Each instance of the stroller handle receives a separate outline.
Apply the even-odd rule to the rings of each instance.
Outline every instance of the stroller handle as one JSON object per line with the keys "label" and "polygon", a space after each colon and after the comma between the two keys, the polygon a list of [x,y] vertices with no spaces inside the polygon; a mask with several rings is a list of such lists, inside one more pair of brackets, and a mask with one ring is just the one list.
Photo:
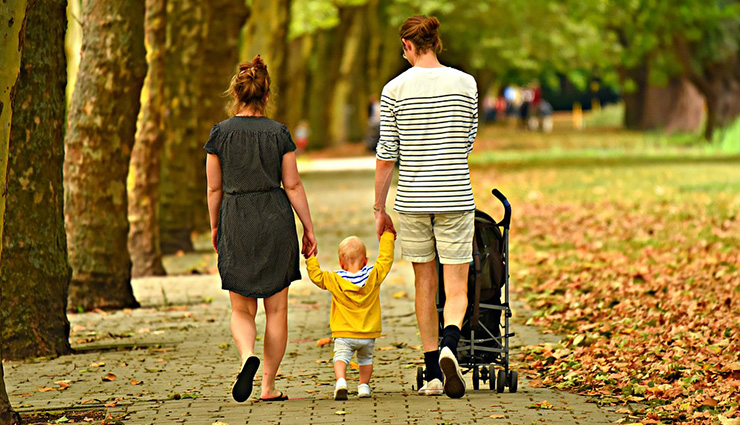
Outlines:
{"label": "stroller handle", "polygon": [[509,228],[511,216],[511,205],[507,199],[498,189],[494,188],[491,193],[503,204],[505,211],[504,217],[500,223],[498,224],[507,229]]}

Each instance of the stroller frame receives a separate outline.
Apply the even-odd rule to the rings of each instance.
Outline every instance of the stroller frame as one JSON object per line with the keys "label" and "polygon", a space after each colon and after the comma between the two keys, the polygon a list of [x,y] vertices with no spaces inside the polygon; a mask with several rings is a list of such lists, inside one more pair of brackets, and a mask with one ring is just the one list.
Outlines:
{"label": "stroller frame", "polygon": [[[515,335],[510,329],[510,319],[512,315],[509,294],[509,232],[511,216],[511,205],[504,195],[495,188],[491,193],[503,204],[504,216],[500,222],[490,219],[502,230],[503,242],[504,278],[500,290],[503,300],[500,304],[481,303],[481,264],[477,240],[473,240],[473,262],[471,262],[471,272],[475,271],[475,276],[469,276],[468,288],[471,289],[470,279],[474,279],[474,294],[468,294],[468,305],[457,350],[459,365],[463,374],[472,371],[473,389],[478,390],[480,386],[480,381],[489,382],[490,389],[502,393],[507,386],[510,392],[516,392],[518,385],[518,372],[510,370],[509,339]],[[436,303],[439,320],[440,336],[444,326],[443,312],[445,299],[443,267],[438,262],[438,288],[436,296]],[[498,317],[497,329],[490,329],[479,320],[481,313],[485,314],[489,312]],[[424,381],[424,369],[420,365],[417,369],[417,387],[421,388]],[[482,213],[487,218],[491,217],[481,211],[475,211]],[[493,367],[499,367],[497,374]]]}

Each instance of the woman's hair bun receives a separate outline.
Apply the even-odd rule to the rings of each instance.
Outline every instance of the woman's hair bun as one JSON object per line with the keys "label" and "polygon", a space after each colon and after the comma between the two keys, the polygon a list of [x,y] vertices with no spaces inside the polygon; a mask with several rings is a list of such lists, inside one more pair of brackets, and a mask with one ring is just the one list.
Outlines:
{"label": "woman's hair bun", "polygon": [[234,116],[242,106],[252,106],[257,110],[264,114],[266,104],[267,96],[270,92],[270,86],[271,80],[265,63],[261,56],[257,54],[252,61],[240,64],[236,73],[232,79],[226,95],[234,98],[229,108],[229,113]]}
{"label": "woman's hair bun", "polygon": [[264,61],[259,54],[254,57],[254,58],[251,63],[252,66],[258,68],[263,69],[267,69],[266,65]]}

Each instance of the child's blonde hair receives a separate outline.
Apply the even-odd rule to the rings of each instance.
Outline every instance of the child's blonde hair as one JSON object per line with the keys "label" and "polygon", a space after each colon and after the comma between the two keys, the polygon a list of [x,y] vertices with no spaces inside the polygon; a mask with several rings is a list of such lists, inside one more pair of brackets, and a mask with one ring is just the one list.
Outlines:
{"label": "child's blonde hair", "polygon": [[344,264],[353,264],[364,261],[367,257],[366,248],[363,242],[357,236],[350,236],[341,241],[338,247],[338,254],[340,261]]}

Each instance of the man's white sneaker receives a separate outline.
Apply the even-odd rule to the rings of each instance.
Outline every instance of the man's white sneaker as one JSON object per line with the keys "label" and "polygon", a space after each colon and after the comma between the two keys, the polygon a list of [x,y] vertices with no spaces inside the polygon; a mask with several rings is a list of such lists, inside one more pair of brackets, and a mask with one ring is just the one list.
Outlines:
{"label": "man's white sneaker", "polygon": [[465,393],[465,383],[456,358],[452,351],[447,347],[443,347],[440,352],[439,364],[444,376],[444,391],[447,396],[451,398],[461,398]]}
{"label": "man's white sneaker", "polygon": [[361,398],[367,398],[371,397],[371,390],[368,384],[359,384],[358,387],[358,397]]}
{"label": "man's white sneaker", "polygon": [[421,395],[432,396],[436,396],[444,394],[443,383],[439,379],[435,378],[430,381],[426,382],[423,387],[419,389],[418,393]]}
{"label": "man's white sneaker", "polygon": [[334,396],[334,400],[348,400],[347,392],[347,388],[346,379],[341,378],[335,383]]}

